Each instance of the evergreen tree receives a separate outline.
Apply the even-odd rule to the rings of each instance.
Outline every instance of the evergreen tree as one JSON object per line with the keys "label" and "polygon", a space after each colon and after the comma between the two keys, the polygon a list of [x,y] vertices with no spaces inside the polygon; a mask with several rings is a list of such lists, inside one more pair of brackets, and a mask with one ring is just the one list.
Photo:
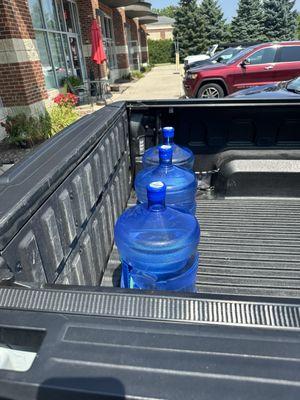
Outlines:
{"label": "evergreen tree", "polygon": [[152,8],[152,11],[157,14],[161,16],[166,16],[171,18],[175,18],[175,14],[177,7],[172,5],[159,9],[157,8]]}
{"label": "evergreen tree", "polygon": [[231,30],[232,27],[231,22],[230,23],[226,23],[225,26],[225,40],[229,42],[232,41],[232,37]]}
{"label": "evergreen tree", "polygon": [[264,24],[263,8],[260,0],[239,0],[238,8],[236,17],[233,18],[231,26],[231,30],[232,40],[238,42],[244,42],[244,43],[262,40],[264,40]]}
{"label": "evergreen tree", "polygon": [[195,55],[207,50],[207,43],[205,37],[204,19],[201,15],[199,7],[196,0],[180,0],[179,5],[176,11],[175,16],[174,35],[174,39],[179,41],[180,51],[180,55],[182,59],[189,55]]}
{"label": "evergreen tree", "polygon": [[292,40],[296,38],[297,34],[297,13],[294,9],[295,4],[295,0],[264,0],[264,32],[266,37],[271,41],[276,40],[280,41],[285,40]]}
{"label": "evergreen tree", "polygon": [[217,0],[203,0],[200,7],[200,11],[204,19],[205,27],[205,34],[207,42],[209,46],[227,41],[229,39],[226,24],[222,10]]}

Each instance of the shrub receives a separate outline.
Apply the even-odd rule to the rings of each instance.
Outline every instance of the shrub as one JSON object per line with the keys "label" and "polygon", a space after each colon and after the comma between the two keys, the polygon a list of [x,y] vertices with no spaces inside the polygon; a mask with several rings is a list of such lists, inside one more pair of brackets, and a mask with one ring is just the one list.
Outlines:
{"label": "shrub", "polygon": [[144,76],[142,72],[137,70],[135,70],[131,72],[132,77],[136,79],[139,79],[143,77]]}
{"label": "shrub", "polygon": [[150,65],[153,64],[170,63],[174,62],[174,47],[173,42],[171,39],[159,40],[153,40],[149,39],[148,41],[149,57]]}
{"label": "shrub", "polygon": [[5,122],[2,122],[1,125],[5,128],[7,136],[6,141],[10,144],[22,147],[30,147],[37,143],[41,142],[47,139],[51,136],[51,121],[48,112],[37,117],[29,116],[23,113],[15,116],[8,116]]}
{"label": "shrub", "polygon": [[75,87],[74,88],[82,85],[82,81],[79,77],[75,76],[72,76],[65,78],[62,83],[65,84],[63,83],[67,83],[69,82],[71,86]]}
{"label": "shrub", "polygon": [[141,66],[140,70],[142,73],[146,73],[151,71],[152,67],[151,65],[145,65]]}
{"label": "shrub", "polygon": [[129,71],[129,73],[122,76],[122,80],[126,80],[131,81],[132,79],[132,75]]}
{"label": "shrub", "polygon": [[66,93],[68,94],[61,94],[57,95],[54,99],[54,101],[58,106],[63,107],[75,107],[78,102],[78,97],[75,95],[71,93]]}
{"label": "shrub", "polygon": [[51,124],[51,135],[53,135],[59,132],[74,122],[79,118],[79,114],[78,113],[74,108],[67,106],[59,106],[57,105],[52,107],[49,111],[50,118]]}
{"label": "shrub", "polygon": [[5,122],[0,123],[5,128],[7,136],[4,140],[11,145],[21,147],[31,147],[36,144],[44,141],[68,126],[77,120],[79,116],[75,109],[69,106],[62,106],[56,105],[38,117],[28,116],[25,114],[19,114],[15,116],[8,116]]}

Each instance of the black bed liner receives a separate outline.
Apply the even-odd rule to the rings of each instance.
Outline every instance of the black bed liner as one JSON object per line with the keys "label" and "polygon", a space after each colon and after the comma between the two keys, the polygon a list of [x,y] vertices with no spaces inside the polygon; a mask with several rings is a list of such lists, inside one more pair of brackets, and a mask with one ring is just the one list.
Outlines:
{"label": "black bed liner", "polygon": [[[244,296],[296,298],[300,298],[300,199],[242,198],[214,199],[208,200],[199,197],[197,201],[197,208],[196,215],[201,226],[200,261],[197,277],[197,287],[198,293],[216,295]],[[115,246],[102,282],[103,286],[119,286],[120,264],[117,250]],[[134,204],[133,198],[129,204]]]}
{"label": "black bed liner", "polygon": [[233,199],[198,201],[197,216],[202,227],[201,246],[200,244],[201,258],[197,280],[199,292],[233,295],[270,296],[275,297],[300,298],[300,199],[272,199],[268,198],[260,199],[235,198]]}

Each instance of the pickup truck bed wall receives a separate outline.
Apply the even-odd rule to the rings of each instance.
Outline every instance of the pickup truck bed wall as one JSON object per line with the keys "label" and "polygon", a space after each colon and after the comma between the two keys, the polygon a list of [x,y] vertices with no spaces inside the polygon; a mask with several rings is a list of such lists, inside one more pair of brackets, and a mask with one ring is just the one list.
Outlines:
{"label": "pickup truck bed wall", "polygon": [[113,229],[115,221],[125,207],[130,191],[128,132],[128,123],[125,105],[118,107],[107,107],[102,111],[80,121],[56,137],[9,173],[0,178],[0,265],[11,270],[18,280],[27,282],[87,285],[98,285],[101,279],[113,244]]}
{"label": "pickup truck bed wall", "polygon": [[[0,370],[0,398],[14,400],[66,398],[75,399],[142,398],[181,399],[293,399],[299,397],[299,330],[300,326],[299,283],[299,197],[300,102],[242,102],[225,100],[217,103],[208,101],[149,102],[117,103],[83,119],[46,143],[35,153],[0,178],[0,342],[0,346],[35,351],[39,354],[30,370],[22,373]],[[146,293],[99,286],[102,276],[112,270],[113,223],[127,204],[135,171],[140,168],[143,140],[148,146],[159,141],[158,129],[168,123],[177,128],[176,142],[190,146],[196,154],[196,171],[216,170],[208,181],[215,189],[199,195],[197,214],[203,227],[202,256],[198,279],[199,293],[193,295],[166,293]],[[267,160],[263,164],[252,160]]]}

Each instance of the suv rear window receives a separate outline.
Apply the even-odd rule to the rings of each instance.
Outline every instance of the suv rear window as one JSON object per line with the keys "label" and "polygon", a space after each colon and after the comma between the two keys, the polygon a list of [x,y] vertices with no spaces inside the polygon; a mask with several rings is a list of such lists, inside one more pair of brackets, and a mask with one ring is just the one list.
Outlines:
{"label": "suv rear window", "polygon": [[300,61],[300,46],[286,46],[280,48],[278,58],[278,62],[287,62]]}

